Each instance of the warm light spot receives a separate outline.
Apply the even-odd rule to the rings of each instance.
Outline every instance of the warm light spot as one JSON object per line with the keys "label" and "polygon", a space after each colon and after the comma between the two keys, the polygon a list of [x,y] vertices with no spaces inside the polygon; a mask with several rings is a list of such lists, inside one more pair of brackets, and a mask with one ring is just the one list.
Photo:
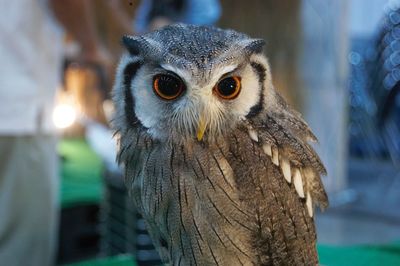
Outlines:
{"label": "warm light spot", "polygon": [[77,114],[76,111],[73,106],[65,104],[60,104],[55,107],[55,108],[53,112],[53,122],[57,128],[62,129],[66,128],[70,126],[75,122]]}

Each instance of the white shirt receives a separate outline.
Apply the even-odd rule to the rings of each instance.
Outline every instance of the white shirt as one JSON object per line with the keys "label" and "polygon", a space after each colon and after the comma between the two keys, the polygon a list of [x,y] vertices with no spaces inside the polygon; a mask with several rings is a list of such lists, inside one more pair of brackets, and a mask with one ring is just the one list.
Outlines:
{"label": "white shirt", "polygon": [[40,132],[49,133],[54,130],[51,121],[55,91],[59,84],[61,72],[62,52],[62,32],[56,23],[45,1],[35,0],[0,0],[0,8],[1,12],[0,21],[0,135],[28,135]]}

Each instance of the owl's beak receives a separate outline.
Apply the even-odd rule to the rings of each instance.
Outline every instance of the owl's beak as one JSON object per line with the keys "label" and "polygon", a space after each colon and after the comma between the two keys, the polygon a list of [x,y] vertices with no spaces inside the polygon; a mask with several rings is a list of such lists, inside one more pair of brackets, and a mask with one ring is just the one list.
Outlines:
{"label": "owl's beak", "polygon": [[197,132],[197,140],[200,141],[202,140],[206,129],[207,125],[205,121],[204,116],[202,115],[199,120],[199,122]]}

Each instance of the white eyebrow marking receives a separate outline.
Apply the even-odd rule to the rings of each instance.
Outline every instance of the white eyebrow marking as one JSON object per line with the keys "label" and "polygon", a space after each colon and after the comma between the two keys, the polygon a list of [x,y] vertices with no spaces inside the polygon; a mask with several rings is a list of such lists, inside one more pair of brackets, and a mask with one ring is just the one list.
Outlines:
{"label": "white eyebrow marking", "polygon": [[213,84],[219,81],[222,77],[231,72],[232,72],[238,68],[238,65],[227,65],[229,66],[224,66],[216,70],[218,71],[215,71],[214,69],[214,73],[216,73],[212,78],[210,81],[211,84]]}
{"label": "white eyebrow marking", "polygon": [[238,66],[239,65],[228,65],[230,66],[225,66],[220,69],[219,73],[222,73],[223,75],[230,72],[234,71]]}
{"label": "white eyebrow marking", "polygon": [[[189,83],[192,79],[192,75],[191,72],[184,69],[178,68],[172,65],[166,64],[161,64],[160,66],[165,70],[173,72],[185,81]],[[237,69],[238,65],[236,64],[234,65],[230,65],[221,67],[218,71],[214,71],[216,74],[213,76],[209,82],[209,84],[214,84],[223,76]]]}
{"label": "white eyebrow marking", "polygon": [[190,81],[190,76],[189,72],[186,71],[182,69],[177,68],[171,65],[166,64],[162,64],[161,67],[166,70],[173,72],[178,75],[178,76],[186,81]]}

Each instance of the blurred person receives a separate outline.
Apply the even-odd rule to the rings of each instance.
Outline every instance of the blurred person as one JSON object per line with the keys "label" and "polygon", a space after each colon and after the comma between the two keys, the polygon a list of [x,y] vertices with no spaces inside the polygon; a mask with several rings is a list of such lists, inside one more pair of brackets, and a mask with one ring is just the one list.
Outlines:
{"label": "blurred person", "polygon": [[0,0],[1,15],[0,20],[0,89],[0,266],[29,265],[40,266],[53,265],[55,256],[58,224],[59,204],[58,198],[59,180],[55,133],[51,120],[55,90],[60,84],[61,65],[63,57],[63,32],[53,16],[57,17],[58,21],[80,43],[82,60],[103,65],[110,65],[111,59],[106,49],[100,45],[99,39],[94,25],[92,7],[96,0],[48,0],[20,0],[16,1]]}
{"label": "blurred person", "polygon": [[138,33],[142,33],[160,28],[169,24],[178,22],[199,25],[210,25],[215,24],[221,15],[221,9],[219,0],[142,0],[140,5],[138,8],[135,21],[135,28]]}

